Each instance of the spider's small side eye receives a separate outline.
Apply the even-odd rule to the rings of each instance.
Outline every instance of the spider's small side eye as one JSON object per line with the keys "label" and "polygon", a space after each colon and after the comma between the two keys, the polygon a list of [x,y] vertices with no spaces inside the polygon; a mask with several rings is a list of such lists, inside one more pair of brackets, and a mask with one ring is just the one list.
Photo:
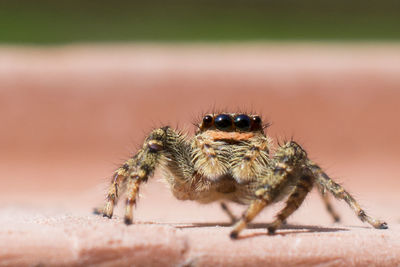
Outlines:
{"label": "spider's small side eye", "polygon": [[261,118],[259,116],[255,116],[253,117],[252,118],[252,130],[254,130],[261,129],[262,127],[261,122]]}
{"label": "spider's small side eye", "polygon": [[241,115],[236,116],[234,120],[234,121],[236,128],[242,131],[248,131],[250,129],[251,123],[250,119],[247,115],[243,114],[239,114]]}
{"label": "spider's small side eye", "polygon": [[215,122],[214,122],[217,129],[225,131],[230,130],[232,126],[232,120],[231,116],[230,116],[226,114],[220,114],[215,118]]}
{"label": "spider's small side eye", "polygon": [[212,125],[213,121],[213,117],[209,115],[207,115],[203,117],[203,119],[202,126],[206,128],[210,127]]}

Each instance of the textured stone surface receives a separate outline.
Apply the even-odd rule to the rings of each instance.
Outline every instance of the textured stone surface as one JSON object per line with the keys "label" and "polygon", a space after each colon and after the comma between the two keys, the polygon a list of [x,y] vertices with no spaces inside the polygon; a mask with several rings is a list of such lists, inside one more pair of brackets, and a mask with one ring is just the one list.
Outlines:
{"label": "textured stone surface", "polygon": [[[394,266],[400,264],[400,224],[390,221],[390,230],[375,230],[365,225],[361,226],[334,225],[330,223],[318,225],[296,223],[306,218],[299,216],[274,236],[267,236],[264,223],[255,223],[247,230],[243,232],[239,240],[233,241],[229,239],[230,226],[212,219],[202,223],[176,223],[144,221],[137,217],[137,223],[128,227],[119,218],[110,220],[99,216],[43,209],[29,209],[18,207],[8,207],[0,210],[0,266],[11,266],[20,265],[85,266],[95,264],[107,266],[111,265],[126,266],[201,266],[220,265],[241,266],[245,265],[298,266],[342,265],[355,266],[365,265]],[[320,216],[317,208],[307,212],[314,217]],[[309,209],[316,205],[312,204],[303,209]],[[185,212],[175,218],[177,222]],[[211,212],[218,213],[218,209]]]}

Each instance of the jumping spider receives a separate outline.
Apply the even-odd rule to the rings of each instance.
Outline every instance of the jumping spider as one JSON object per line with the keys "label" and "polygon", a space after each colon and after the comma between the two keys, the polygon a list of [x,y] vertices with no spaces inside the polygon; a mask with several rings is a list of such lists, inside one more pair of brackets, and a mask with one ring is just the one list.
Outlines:
{"label": "jumping spider", "polygon": [[[208,114],[204,116],[193,138],[189,139],[183,134],[168,127],[153,130],[147,137],[142,147],[136,155],[126,161],[113,175],[104,207],[95,211],[111,219],[114,206],[122,193],[127,190],[126,207],[124,220],[127,225],[132,224],[133,210],[140,184],[147,181],[157,167],[161,166],[173,194],[178,200],[194,200],[204,204],[216,201],[230,201],[249,206],[236,223],[230,234],[231,238],[237,238],[239,233],[268,205],[281,200],[287,196],[286,205],[268,227],[268,232],[272,235],[292,213],[299,208],[306,196],[315,184],[323,197],[326,207],[335,220],[340,219],[331,206],[326,194],[328,192],[345,201],[360,219],[379,229],[387,229],[387,223],[368,216],[352,196],[323,172],[320,167],[309,159],[305,150],[294,141],[290,141],[276,148],[274,155],[270,155],[271,139],[263,132],[267,125],[263,125],[260,116],[248,114],[224,113],[220,114]],[[234,222],[235,218],[225,204],[221,202],[222,208]]]}

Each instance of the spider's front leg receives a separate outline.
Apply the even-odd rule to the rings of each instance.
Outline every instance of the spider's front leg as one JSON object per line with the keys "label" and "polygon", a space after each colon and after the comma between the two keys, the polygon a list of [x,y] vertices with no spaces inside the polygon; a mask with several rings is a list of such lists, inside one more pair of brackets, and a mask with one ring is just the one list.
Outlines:
{"label": "spider's front leg", "polygon": [[105,204],[102,211],[97,211],[97,213],[101,213],[105,216],[111,218],[113,213],[113,209],[122,191],[126,190],[127,192],[126,207],[124,220],[126,224],[131,224],[133,217],[133,207],[136,201],[136,196],[138,195],[140,183],[148,181],[146,180],[153,175],[154,171],[158,165],[160,158],[165,148],[168,135],[171,130],[167,127],[163,127],[152,131],[145,140],[143,145],[136,155],[127,161],[114,173],[109,190],[108,191]]}
{"label": "spider's front leg", "polygon": [[268,173],[261,183],[261,187],[255,191],[256,198],[250,205],[240,220],[236,224],[231,234],[231,238],[237,238],[239,232],[243,230],[251,220],[253,220],[262,209],[269,204],[274,202],[275,199],[283,193],[285,188],[290,184],[294,184],[294,189],[286,201],[286,205],[277,216],[276,220],[268,226],[269,233],[272,233],[283,224],[287,217],[291,215],[301,204],[312,188],[314,180],[311,172],[303,168],[307,160],[307,154],[296,142],[289,142],[278,149],[274,157],[274,165],[271,173]]}
{"label": "spider's front leg", "polygon": [[106,200],[103,208],[94,208],[94,214],[101,214],[105,217],[111,218],[113,214],[114,207],[117,203],[120,195],[126,190],[126,182],[133,167],[136,161],[136,156],[128,160],[120,167],[114,172],[106,197]]}

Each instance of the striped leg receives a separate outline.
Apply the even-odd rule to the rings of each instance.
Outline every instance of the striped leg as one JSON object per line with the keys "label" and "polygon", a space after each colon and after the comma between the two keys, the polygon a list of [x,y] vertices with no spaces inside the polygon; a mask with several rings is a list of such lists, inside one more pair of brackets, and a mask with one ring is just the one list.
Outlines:
{"label": "striped leg", "polygon": [[[304,150],[295,142],[289,142],[278,149],[275,155],[274,160],[276,163],[272,173],[268,174],[262,182],[260,188],[256,190],[255,195],[258,199],[253,200],[248,208],[239,221],[235,225],[230,235],[232,239],[237,238],[239,234],[247,225],[264,207],[273,202],[276,197],[282,194],[284,188],[291,182],[295,182],[301,187],[303,186],[303,182],[297,182],[294,180],[304,176],[297,173],[300,169],[302,172],[301,166],[305,163],[307,156]],[[285,214],[289,212],[293,205],[288,205],[287,210]],[[280,220],[279,225],[282,223]]]}
{"label": "striped leg", "polygon": [[248,223],[252,221],[262,210],[268,204],[265,200],[259,199],[257,199],[253,201],[252,202],[246,211],[242,216],[240,220],[235,224],[234,229],[230,234],[231,239],[236,239],[241,231],[246,228]]}
{"label": "striped leg", "polygon": [[105,203],[102,209],[95,209],[94,212],[96,214],[103,214],[103,216],[110,218],[112,217],[114,207],[117,203],[120,195],[122,194],[126,187],[125,186],[126,181],[129,176],[130,171],[136,159],[132,158],[127,161],[119,168],[117,169],[112,177],[112,180],[108,190]]}
{"label": "striped leg", "polygon": [[371,217],[363,210],[357,202],[343,187],[332,180],[327,174],[322,171],[320,167],[313,162],[309,161],[308,163],[309,167],[315,175],[316,181],[318,183],[326,190],[333,194],[337,199],[341,199],[345,201],[355,213],[361,221],[366,222],[373,226],[374,228],[381,229],[388,229],[387,223]]}
{"label": "striped leg", "polygon": [[276,220],[268,226],[268,230],[269,234],[273,234],[293,212],[297,210],[300,206],[309,192],[310,192],[313,186],[313,177],[306,175],[301,176],[294,190],[286,201],[286,205],[280,212],[277,216]]}
{"label": "striped leg", "polygon": [[141,182],[146,182],[148,178],[152,176],[156,167],[158,166],[158,162],[166,144],[166,141],[169,129],[168,127],[164,127],[152,131],[146,139],[142,147],[134,157],[125,162],[126,163],[114,173],[112,181],[107,194],[106,201],[102,210],[95,210],[95,213],[103,214],[105,216],[111,218],[113,214],[114,207],[117,202],[120,195],[126,189],[128,190],[127,195],[125,221],[128,225],[132,222],[133,212],[132,210],[139,190],[139,186]]}
{"label": "striped leg", "polygon": [[133,220],[133,208],[136,202],[136,198],[139,191],[139,187],[142,182],[147,182],[148,178],[152,176],[155,170],[158,165],[161,154],[164,149],[165,148],[168,128],[160,128],[151,132],[149,136],[147,137],[141,150],[137,153],[135,166],[130,174],[127,186],[127,194],[125,214],[124,221],[127,225],[131,224]]}
{"label": "striped leg", "polygon": [[328,195],[318,182],[317,184],[318,186],[318,190],[323,201],[325,205],[326,209],[333,219],[335,223],[340,221],[340,217],[339,215],[333,207],[331,203]]}
{"label": "striped leg", "polygon": [[237,218],[235,216],[226,204],[227,203],[221,202],[220,204],[222,209],[227,215],[230,219],[232,224],[236,222],[237,220]]}
{"label": "striped leg", "polygon": [[132,224],[133,218],[133,209],[136,202],[136,196],[138,195],[139,189],[140,184],[143,180],[134,175],[129,178],[129,179],[127,187],[128,188],[127,193],[126,205],[124,221],[126,225]]}

